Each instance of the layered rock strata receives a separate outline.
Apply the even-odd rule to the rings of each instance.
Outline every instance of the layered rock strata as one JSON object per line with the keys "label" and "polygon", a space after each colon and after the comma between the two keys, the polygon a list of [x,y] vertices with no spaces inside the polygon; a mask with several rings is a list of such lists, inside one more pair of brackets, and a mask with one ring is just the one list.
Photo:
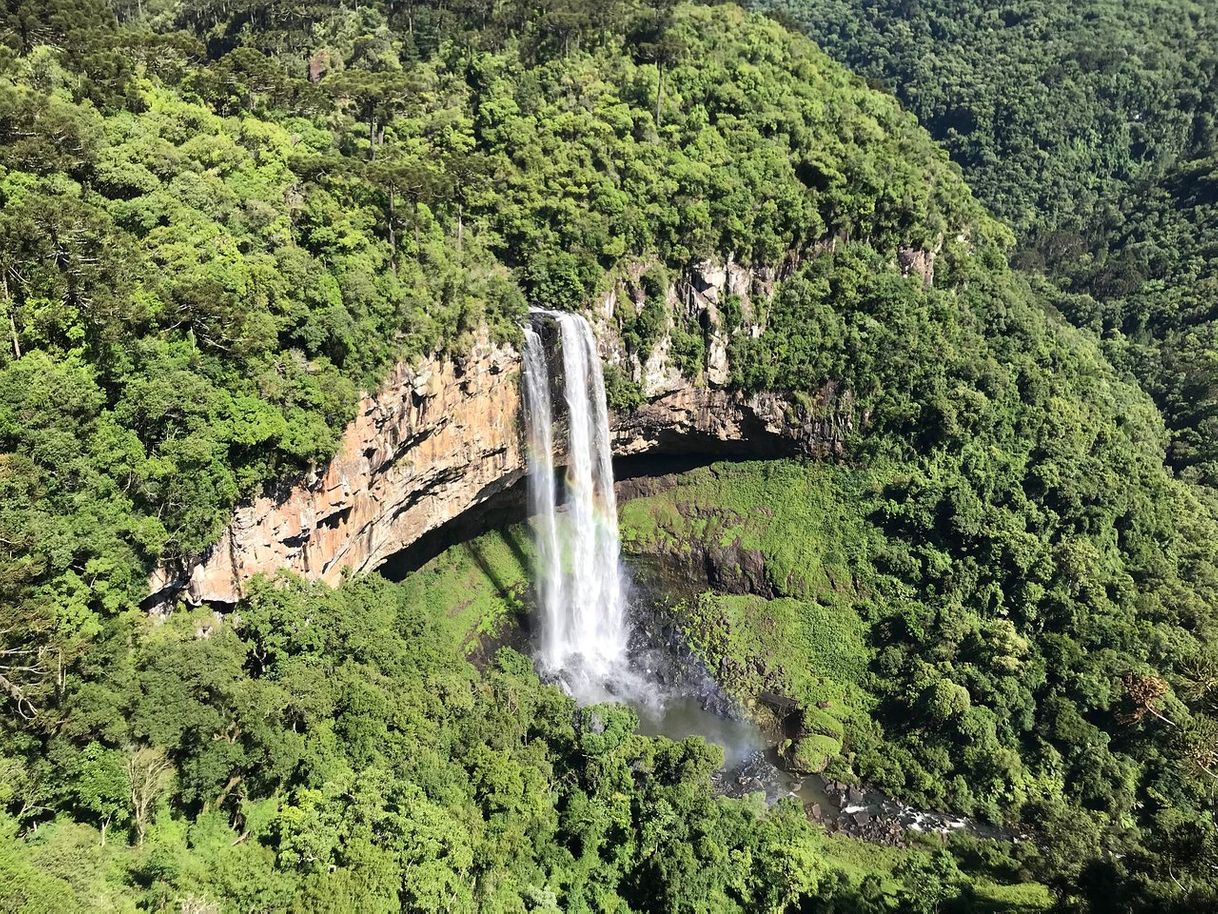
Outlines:
{"label": "layered rock strata", "polygon": [[520,408],[518,355],[511,347],[495,346],[483,338],[463,358],[433,358],[415,366],[399,365],[379,391],[361,398],[356,417],[345,429],[338,454],[319,472],[277,493],[265,494],[239,506],[217,544],[193,562],[156,570],[149,585],[155,596],[170,597],[179,592],[191,602],[235,602],[244,595],[244,585],[253,575],[288,568],[307,578],[336,584],[345,572],[369,571],[432,529],[519,480],[526,463],[518,430]]}

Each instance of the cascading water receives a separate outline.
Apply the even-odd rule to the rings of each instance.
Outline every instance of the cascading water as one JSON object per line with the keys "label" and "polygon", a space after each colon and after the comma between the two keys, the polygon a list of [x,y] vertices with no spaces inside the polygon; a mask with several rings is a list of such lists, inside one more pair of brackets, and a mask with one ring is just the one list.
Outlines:
{"label": "cascading water", "polygon": [[[639,714],[640,733],[681,737],[697,733],[723,746],[726,758],[737,768],[760,754],[765,743],[758,728],[741,719],[727,720],[721,713],[728,701],[701,669],[687,668],[669,654],[672,645],[648,643],[656,631],[630,631],[622,569],[604,379],[592,329],[583,317],[563,312],[533,310],[524,332],[523,386],[525,426],[529,459],[528,494],[536,557],[535,580],[540,626],[538,664],[542,671],[558,679],[579,702],[624,701]],[[566,457],[562,487],[558,486],[556,451]]]}
{"label": "cascading water", "polygon": [[554,407],[550,364],[541,334],[532,326],[525,328],[524,392],[529,461],[529,498],[537,556],[537,591],[541,608],[541,665],[550,672],[564,677],[578,694],[600,690],[625,673],[628,635],[604,381],[594,337],[586,319],[574,314],[541,310],[530,312],[535,320],[556,325],[561,353],[561,380],[567,423],[564,511],[560,512],[555,470]]}
{"label": "cascading water", "polygon": [[532,520],[537,561],[535,576],[545,638],[542,648],[544,666],[555,669],[560,659],[553,650],[551,633],[564,629],[564,598],[563,562],[556,513],[553,422],[549,375],[544,343],[533,327],[526,327],[523,373],[529,472],[528,481],[529,512]]}

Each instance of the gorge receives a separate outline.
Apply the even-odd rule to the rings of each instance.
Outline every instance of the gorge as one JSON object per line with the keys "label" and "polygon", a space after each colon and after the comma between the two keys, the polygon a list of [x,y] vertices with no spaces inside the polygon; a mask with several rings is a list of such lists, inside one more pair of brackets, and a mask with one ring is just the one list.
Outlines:
{"label": "gorge", "polygon": [[[240,504],[216,544],[200,555],[183,557],[157,567],[150,579],[147,606],[169,605],[179,595],[191,603],[237,603],[251,577],[284,569],[335,585],[345,574],[372,571],[452,521],[487,510],[526,477],[527,457],[522,425],[522,354],[518,343],[496,341],[481,327],[464,354],[439,354],[396,366],[385,383],[360,399],[354,420],[344,430],[336,457],[299,482],[286,481]],[[730,330],[724,326],[720,305],[731,297],[748,316],[761,311],[780,273],[743,268],[729,261],[700,263],[664,288],[662,333],[644,351],[633,351],[622,337],[616,318],[622,310],[641,311],[645,304],[637,286],[625,281],[607,294],[590,321],[600,359],[634,380],[645,400],[636,410],[608,412],[613,458],[677,457],[687,463],[728,457],[841,456],[849,434],[868,423],[868,412],[857,410],[850,392],[828,382],[808,404],[781,392],[747,393],[729,386],[727,340],[731,334],[761,334],[764,324],[753,318]],[[705,361],[693,378],[681,372],[672,353],[672,337],[678,322],[698,327],[705,338]],[[521,518],[523,500],[517,490],[506,517]]]}
{"label": "gorge", "polygon": [[773,19],[728,3],[498,3],[8,0],[0,34],[0,706],[0,910],[492,914],[792,914],[1211,914],[1218,909],[1218,518],[1212,336],[1218,192],[1213,17],[1199,0],[952,2],[785,0]]}

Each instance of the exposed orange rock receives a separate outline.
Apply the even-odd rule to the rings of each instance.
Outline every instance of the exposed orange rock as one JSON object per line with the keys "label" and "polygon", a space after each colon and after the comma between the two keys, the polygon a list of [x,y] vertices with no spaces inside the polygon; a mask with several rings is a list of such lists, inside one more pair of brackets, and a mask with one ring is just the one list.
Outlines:
{"label": "exposed orange rock", "polygon": [[525,467],[519,432],[519,356],[510,348],[494,346],[483,337],[463,358],[435,358],[416,366],[399,365],[382,389],[361,399],[355,420],[345,429],[339,453],[320,474],[275,495],[264,495],[240,506],[219,542],[191,568],[156,570],[150,583],[153,592],[181,589],[189,601],[236,602],[243,594],[243,585],[252,575],[290,568],[307,578],[337,583],[345,571],[369,571],[425,533],[519,479]]}

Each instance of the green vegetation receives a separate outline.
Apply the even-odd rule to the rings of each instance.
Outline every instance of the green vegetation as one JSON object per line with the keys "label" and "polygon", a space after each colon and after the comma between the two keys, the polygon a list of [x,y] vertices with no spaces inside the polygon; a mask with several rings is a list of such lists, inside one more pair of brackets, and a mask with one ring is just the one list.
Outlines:
{"label": "green vegetation", "polygon": [[[902,910],[924,885],[921,869],[935,864],[957,874],[943,897],[960,897],[965,882],[953,857],[920,849],[889,854],[897,862],[883,886],[871,886],[849,866],[850,842],[824,837],[795,805],[712,798],[708,776],[722,761],[721,751],[699,740],[638,737],[634,711],[613,704],[577,709],[569,697],[538,681],[527,658],[504,648],[481,673],[463,657],[469,646],[453,619],[469,617],[471,603],[499,612],[492,602],[510,565],[502,535],[489,535],[444,554],[400,586],[369,576],[335,590],[286,578],[258,582],[238,613],[222,618],[205,609],[109,626],[93,656],[123,666],[109,681],[71,685],[73,718],[36,761],[6,757],[1,788],[21,812],[3,814],[0,906],[19,911],[163,910],[440,911],[780,911],[802,903],[851,904],[868,913]],[[60,815],[18,838],[20,820],[52,805]],[[98,735],[81,750],[71,746],[79,733]]]}
{"label": "green vegetation", "polygon": [[895,94],[964,169],[975,192],[1022,233],[1087,232],[1130,190],[1158,180],[1182,158],[1215,142],[1215,99],[1207,92],[1218,67],[1218,22],[1209,6],[1189,0],[1082,0],[1073,4],[1052,0],[975,0],[965,3],[923,0],[913,7],[893,0],[761,0],[753,5],[773,12],[804,29],[822,48]]}
{"label": "green vegetation", "polygon": [[[1213,721],[1206,683],[1214,652],[1212,609],[1218,584],[1214,521],[1185,486],[1165,481],[1160,499],[1121,509],[1123,517],[1082,529],[1060,502],[1043,516],[1074,525],[1075,532],[1035,531],[1031,506],[1019,507],[994,475],[971,477],[957,467],[949,446],[907,463],[878,456],[865,468],[786,462],[717,465],[687,474],[675,489],[622,506],[626,551],[682,561],[694,550],[732,545],[759,550],[765,562],[764,585],[782,596],[708,594],[675,610],[693,645],[729,689],[747,702],[764,690],[792,696],[806,709],[811,742],[794,750],[813,771],[827,764],[834,776],[863,779],[929,807],[956,809],[998,822],[1015,819],[1033,826],[1047,846],[1044,858],[1026,864],[1066,900],[1104,910],[1206,909],[1210,891],[1192,862],[1212,852]],[[1191,894],[1179,897],[1153,873],[1188,869]],[[979,439],[969,458],[977,468],[980,452],[1008,461],[1014,456]],[[1091,442],[1074,457],[1057,424],[1058,460],[1090,459]],[[1152,521],[1159,547],[1137,546],[1137,525]],[[1153,471],[1153,449],[1141,458]],[[1197,522],[1209,532],[1195,541]]]}
{"label": "green vegetation", "polygon": [[[1160,330],[1105,343],[1115,359],[1155,353],[1202,366],[1183,389],[1165,372],[1159,402],[1208,386],[1205,298],[1182,298],[1161,314],[1130,285],[1112,300],[1031,288],[1005,262],[1014,237],[975,203],[956,168],[908,113],[778,24],[731,8],[607,3],[459,5],[64,0],[8,0],[0,33],[0,583],[0,899],[14,910],[886,911],[1023,910],[1043,907],[1042,880],[1065,910],[1203,911],[1214,908],[1218,564],[1214,493],[1174,479],[1162,467],[1167,433],[1151,402],[1119,378],[1093,340],[1058,321],[1048,306],[1121,324],[1128,300],[1200,347],[1159,349]],[[810,737],[792,749],[801,764],[856,774],[913,800],[1037,825],[1036,843],[879,854],[869,875],[833,861],[861,852],[825,838],[795,808],[713,798],[707,781],[719,754],[700,741],[645,740],[624,707],[576,708],[509,650],[474,668],[479,639],[524,606],[526,553],[511,534],[477,539],[397,585],[367,578],[330,591],[286,578],[261,582],[238,608],[182,607],[162,621],[138,610],[150,567],[210,546],[238,498],[316,467],[330,455],[357,396],[398,359],[462,350],[477,334],[513,339],[525,303],[581,310],[618,287],[619,327],[638,351],[663,334],[667,279],[701,259],[731,255],[745,265],[786,267],[760,336],[732,335],[733,385],[789,391],[800,416],[831,408],[848,433],[849,463],[728,467],[695,475],[677,492],[623,510],[633,548],[686,555],[698,544],[761,554],[772,594],[706,595],[685,609],[692,642],[742,693],[774,686],[805,701]],[[1129,224],[1147,256],[1210,218],[1204,168],[1159,199],[1172,234]],[[1205,477],[1208,405],[1174,426],[1173,455]],[[672,333],[674,359],[692,374],[703,358],[701,329],[685,321]],[[1208,241],[1161,258],[1159,282],[1183,261],[1204,289]],[[1085,196],[1043,180],[1032,214]],[[1125,168],[1129,186],[1168,174],[1171,144],[1149,154],[1164,170]],[[639,403],[637,381],[617,372],[607,383],[617,405]],[[1023,244],[1063,222],[1018,220]],[[1210,142],[1202,92],[1189,142]],[[912,262],[933,264],[933,284],[901,273]],[[726,326],[740,327],[741,302],[728,299]],[[827,408],[814,395],[830,384],[842,394]],[[1173,27],[1204,30],[1200,13]]]}
{"label": "green vegetation", "polygon": [[1218,20],[1212,5],[1184,0],[979,0],[969,3],[945,0],[755,0],[752,4],[800,27],[829,53],[895,94],[963,168],[972,188],[990,209],[1020,232],[1019,265],[1048,275],[1063,290],[1050,295],[1069,320],[1102,335],[1106,355],[1152,394],[1173,435],[1167,459],[1179,472],[1218,486],[1218,318],[1213,305],[1218,277],[1218,196],[1214,192],[1218,155]]}

